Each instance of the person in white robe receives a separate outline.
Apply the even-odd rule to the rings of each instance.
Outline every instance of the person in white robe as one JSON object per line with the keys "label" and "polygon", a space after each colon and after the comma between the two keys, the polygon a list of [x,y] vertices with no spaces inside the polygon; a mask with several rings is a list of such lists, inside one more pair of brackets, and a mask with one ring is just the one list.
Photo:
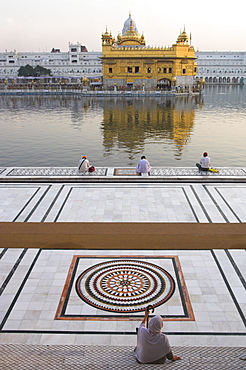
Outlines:
{"label": "person in white robe", "polygon": [[166,334],[162,333],[161,330],[163,326],[163,321],[160,315],[154,316],[149,322],[148,328],[146,324],[148,321],[149,311],[146,309],[144,318],[138,329],[137,340],[137,345],[134,351],[134,354],[138,362],[143,363],[147,363],[160,364],[164,363],[168,359],[174,361],[181,359],[180,357],[173,354]]}

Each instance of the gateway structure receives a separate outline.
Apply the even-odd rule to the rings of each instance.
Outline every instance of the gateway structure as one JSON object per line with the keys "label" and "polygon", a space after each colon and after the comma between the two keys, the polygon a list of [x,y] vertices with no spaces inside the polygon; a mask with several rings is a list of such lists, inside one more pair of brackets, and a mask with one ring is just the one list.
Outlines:
{"label": "gateway structure", "polygon": [[114,86],[114,88],[126,88],[155,90],[157,88],[167,90],[174,86],[190,89],[194,83],[194,77],[197,72],[196,58],[194,48],[190,44],[185,29],[178,37],[176,43],[169,47],[152,47],[146,46],[144,36],[139,34],[135,23],[130,14],[129,18],[125,21],[121,36],[120,34],[115,40],[108,31],[102,34],[102,53],[103,75],[103,83],[104,87]]}

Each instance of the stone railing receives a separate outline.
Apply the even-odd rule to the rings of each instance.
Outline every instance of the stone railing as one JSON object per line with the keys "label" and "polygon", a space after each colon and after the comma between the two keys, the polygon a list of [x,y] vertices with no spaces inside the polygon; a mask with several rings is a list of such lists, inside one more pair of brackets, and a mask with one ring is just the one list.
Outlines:
{"label": "stone railing", "polygon": [[[109,177],[118,178],[128,177],[133,178],[135,177],[141,179],[136,172],[136,169],[132,167],[97,167],[94,173],[78,173],[77,167],[0,167],[0,179],[23,178],[35,179],[38,178],[72,178],[76,179],[83,178]],[[227,167],[219,168],[219,172],[210,172],[200,171],[200,173],[196,167],[152,167],[150,176],[147,176],[149,180],[159,178],[181,179],[184,178],[206,178],[213,179],[217,178],[246,179],[246,168],[232,167]]]}

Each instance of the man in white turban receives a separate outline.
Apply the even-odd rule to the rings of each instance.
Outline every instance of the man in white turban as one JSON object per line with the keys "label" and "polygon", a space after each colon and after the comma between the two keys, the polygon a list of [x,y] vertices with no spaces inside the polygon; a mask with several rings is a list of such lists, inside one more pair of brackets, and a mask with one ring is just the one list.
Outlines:
{"label": "man in white turban", "polygon": [[135,356],[138,362],[143,363],[148,363],[161,364],[165,362],[166,358],[170,360],[174,361],[182,359],[178,356],[173,355],[167,336],[161,332],[163,325],[163,321],[160,315],[155,316],[151,319],[147,329],[146,324],[150,310],[146,309],[144,318],[138,330],[137,341],[137,346],[134,351]]}

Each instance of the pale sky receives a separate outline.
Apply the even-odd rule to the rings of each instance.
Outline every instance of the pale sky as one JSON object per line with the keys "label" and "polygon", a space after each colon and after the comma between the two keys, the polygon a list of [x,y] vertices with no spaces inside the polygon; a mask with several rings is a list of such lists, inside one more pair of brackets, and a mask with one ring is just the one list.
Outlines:
{"label": "pale sky", "polygon": [[174,1],[154,0],[47,0],[1,0],[0,25],[1,34],[0,41],[0,52],[5,50],[30,51],[50,51],[53,47],[58,48],[62,51],[68,51],[68,42],[80,43],[86,46],[89,51],[101,51],[101,35],[107,27],[114,37],[121,33],[124,22],[128,17],[130,11],[140,34],[144,33],[146,44],[152,46],[170,46],[175,43],[180,31],[185,27],[187,34],[192,36],[192,44],[196,50],[205,51],[221,50],[226,51],[246,51],[246,25],[245,21],[246,7],[246,0],[235,0],[228,3],[214,0],[199,1],[195,0],[178,0]]}

